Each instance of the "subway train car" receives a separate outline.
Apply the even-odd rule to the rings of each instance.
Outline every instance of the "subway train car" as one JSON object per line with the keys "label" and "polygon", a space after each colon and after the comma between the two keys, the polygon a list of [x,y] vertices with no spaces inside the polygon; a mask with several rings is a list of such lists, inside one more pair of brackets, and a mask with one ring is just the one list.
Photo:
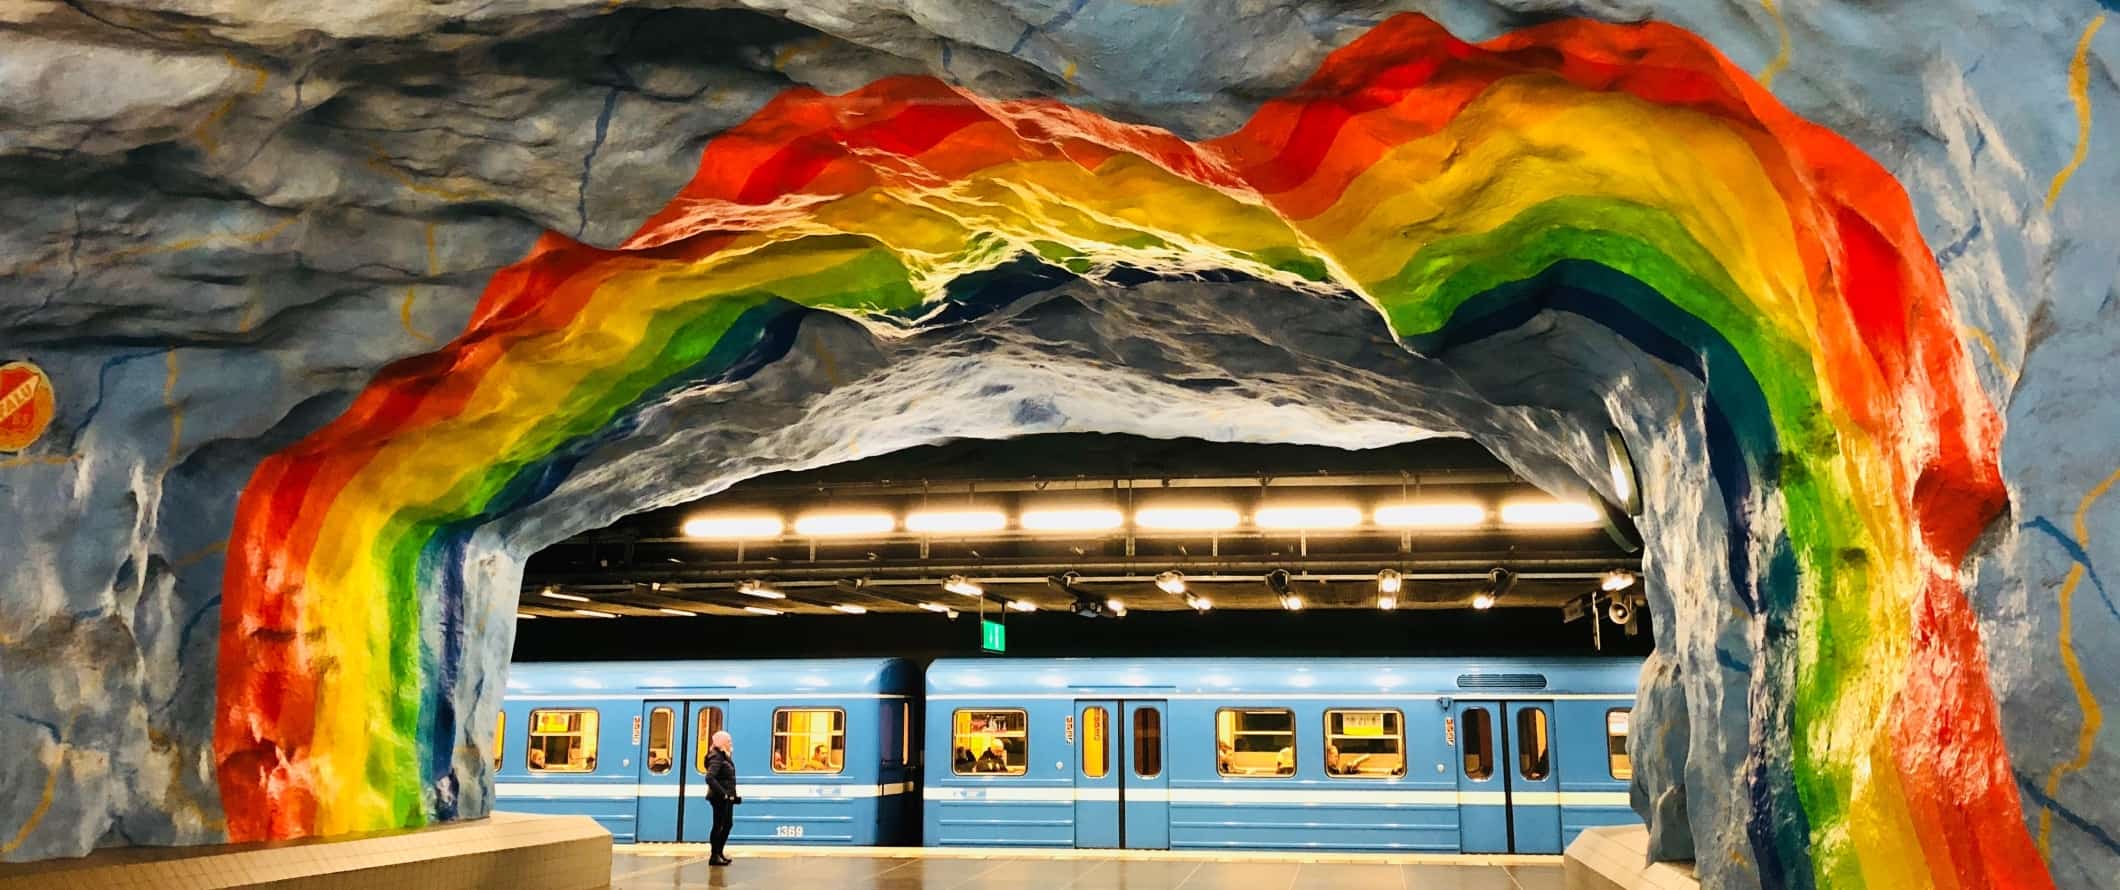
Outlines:
{"label": "subway train car", "polygon": [[1640,663],[1637,659],[996,659],[936,661],[927,670],[923,839],[930,846],[1559,853],[1584,828],[1639,821],[1629,808],[1627,736]]}
{"label": "subway train car", "polygon": [[592,816],[620,842],[707,841],[712,822],[704,784],[705,756],[714,731],[730,731],[743,805],[736,808],[733,843],[876,845],[910,843],[915,825],[916,731],[920,678],[916,665],[897,659],[843,660],[697,661],[614,663],[536,663],[511,665],[497,746],[496,808],[509,811]]}

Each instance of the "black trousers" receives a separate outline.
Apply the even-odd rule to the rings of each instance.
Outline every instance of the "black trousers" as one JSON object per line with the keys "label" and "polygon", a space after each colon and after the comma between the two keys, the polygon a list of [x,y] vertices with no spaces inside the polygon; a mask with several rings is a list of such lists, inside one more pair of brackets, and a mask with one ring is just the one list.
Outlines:
{"label": "black trousers", "polygon": [[713,820],[710,838],[712,857],[719,858],[723,856],[724,847],[733,827],[733,802],[725,798],[710,799]]}

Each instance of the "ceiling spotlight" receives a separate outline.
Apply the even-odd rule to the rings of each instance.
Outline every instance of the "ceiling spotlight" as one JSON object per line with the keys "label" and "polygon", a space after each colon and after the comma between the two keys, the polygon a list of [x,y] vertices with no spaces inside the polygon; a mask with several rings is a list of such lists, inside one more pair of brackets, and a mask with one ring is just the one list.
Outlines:
{"label": "ceiling spotlight", "polygon": [[1000,512],[988,510],[970,510],[966,511],[925,511],[913,512],[906,517],[907,531],[926,534],[994,532],[1004,529],[1007,524],[1007,516]]}
{"label": "ceiling spotlight", "polygon": [[966,596],[977,597],[982,596],[984,592],[983,587],[963,575],[954,575],[946,578],[942,585],[943,589],[949,592]]}
{"label": "ceiling spotlight", "polygon": [[683,617],[697,617],[698,613],[693,612],[681,609],[669,608],[660,608],[658,611],[665,614]]}
{"label": "ceiling spotlight", "polygon": [[1032,612],[1037,610],[1037,606],[1032,602],[1021,600],[1011,600],[1006,603],[1006,609],[1021,612]]}
{"label": "ceiling spotlight", "polygon": [[803,515],[797,518],[794,527],[799,536],[820,537],[888,533],[896,527],[896,521],[891,515],[884,513],[827,513]]}
{"label": "ceiling spotlight", "polygon": [[858,615],[865,614],[869,611],[864,607],[858,605],[841,603],[832,605],[831,608],[836,611],[851,615]]}
{"label": "ceiling spotlight", "polygon": [[1155,578],[1155,584],[1163,592],[1174,595],[1182,595],[1188,590],[1187,583],[1183,573],[1173,570],[1168,570],[1158,574]]}
{"label": "ceiling spotlight", "polygon": [[1600,513],[1588,503],[1568,501],[1540,500],[1521,500],[1503,503],[1500,513],[1503,524],[1513,526],[1577,526],[1597,524],[1600,520]]}
{"label": "ceiling spotlight", "polygon": [[1601,590],[1608,593],[1625,589],[1634,585],[1639,577],[1633,572],[1625,570],[1613,570],[1605,573],[1601,576],[1600,586]]}
{"label": "ceiling spotlight", "polygon": [[1123,514],[1115,509],[1096,508],[1092,509],[1059,509],[1026,511],[1018,519],[1023,530],[1043,532],[1071,532],[1104,531],[1115,529],[1124,524]]}
{"label": "ceiling spotlight", "polygon": [[610,613],[592,610],[581,609],[577,609],[572,612],[579,616],[598,618],[616,618],[620,616]]}
{"label": "ceiling spotlight", "polygon": [[1185,595],[1185,602],[1187,606],[1201,612],[1209,611],[1212,607],[1212,601],[1207,597],[1189,593]]}
{"label": "ceiling spotlight", "polygon": [[1300,611],[1304,606],[1304,600],[1298,595],[1291,593],[1280,596],[1280,602],[1283,608],[1289,611]]}
{"label": "ceiling spotlight", "polygon": [[523,620],[536,620],[539,616],[529,613],[517,612],[517,618]]}
{"label": "ceiling spotlight", "polygon": [[1127,609],[1123,601],[1117,598],[1109,598],[1105,603],[1107,610],[1115,617],[1124,617],[1127,613]]}
{"label": "ceiling spotlight", "polygon": [[752,579],[739,582],[735,588],[738,593],[763,599],[781,600],[786,598],[785,594],[769,587],[762,581]]}
{"label": "ceiling spotlight", "polygon": [[681,531],[685,537],[697,539],[753,539],[779,537],[786,527],[779,517],[767,515],[706,515],[693,517],[682,522]]}
{"label": "ceiling spotlight", "polygon": [[541,596],[553,599],[575,602],[590,602],[590,599],[586,597],[558,592],[555,588],[548,587],[540,592]]}
{"label": "ceiling spotlight", "polygon": [[1389,611],[1397,609],[1398,601],[1396,596],[1391,594],[1380,593],[1377,602],[1377,607],[1381,610]]}
{"label": "ceiling spotlight", "polygon": [[1398,570],[1388,568],[1379,571],[1377,578],[1377,584],[1378,592],[1383,595],[1395,595],[1400,592],[1402,585],[1402,575]]}
{"label": "ceiling spotlight", "polygon": [[782,611],[758,606],[745,606],[744,611],[755,614],[769,616],[778,616],[784,614]]}
{"label": "ceiling spotlight", "polygon": [[1230,507],[1161,507],[1145,508],[1137,511],[1134,518],[1136,525],[1146,529],[1170,531],[1219,531],[1231,529],[1237,526],[1241,518],[1237,511]]}
{"label": "ceiling spotlight", "polygon": [[1513,587],[1517,579],[1516,574],[1506,568],[1496,567],[1490,570],[1488,588],[1474,596],[1472,603],[1473,608],[1477,610],[1486,610],[1492,608],[1500,597],[1507,594]]}
{"label": "ceiling spotlight", "polygon": [[1254,524],[1261,529],[1282,530],[1333,530],[1353,528],[1362,522],[1362,512],[1358,507],[1351,505],[1290,505],[1262,507],[1255,511]]}

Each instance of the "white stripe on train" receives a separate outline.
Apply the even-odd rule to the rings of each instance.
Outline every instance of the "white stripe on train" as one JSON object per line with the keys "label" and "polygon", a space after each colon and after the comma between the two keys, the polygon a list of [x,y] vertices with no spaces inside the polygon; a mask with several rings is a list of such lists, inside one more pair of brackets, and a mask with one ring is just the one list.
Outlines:
{"label": "white stripe on train", "polygon": [[[1130,801],[1191,804],[1264,805],[1364,805],[1503,806],[1509,795],[1499,791],[1286,789],[1141,788],[1127,791]],[[927,787],[921,792],[925,800],[964,802],[1038,802],[1042,803],[1115,802],[1120,798],[1116,788],[1028,787]],[[497,797],[519,799],[674,798],[680,795],[675,785],[618,783],[500,783],[495,786]],[[894,796],[912,791],[912,783],[889,783],[881,785],[776,784],[744,786],[746,799],[769,800],[861,799]],[[1627,792],[1531,792],[1513,792],[1517,805],[1624,807],[1630,805]]]}

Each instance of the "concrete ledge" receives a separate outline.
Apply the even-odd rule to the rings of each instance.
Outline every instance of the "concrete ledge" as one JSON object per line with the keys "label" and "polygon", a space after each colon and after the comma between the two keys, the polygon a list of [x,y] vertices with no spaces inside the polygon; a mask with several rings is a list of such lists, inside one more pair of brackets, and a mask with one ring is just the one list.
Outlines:
{"label": "concrete ledge", "polygon": [[448,890],[501,887],[517,890],[596,890],[610,884],[611,836],[588,817],[500,814],[486,819],[413,830],[334,839],[204,847],[108,849],[77,859],[0,865],[0,890],[138,890],[216,890],[239,887],[266,887],[284,890],[359,890],[382,887]]}
{"label": "concrete ledge", "polygon": [[1564,855],[1564,885],[1567,890],[1698,890],[1699,882],[1690,863],[1648,863],[1647,858],[1648,835],[1645,826],[1633,825],[1590,829],[1583,832],[1567,848]]}

